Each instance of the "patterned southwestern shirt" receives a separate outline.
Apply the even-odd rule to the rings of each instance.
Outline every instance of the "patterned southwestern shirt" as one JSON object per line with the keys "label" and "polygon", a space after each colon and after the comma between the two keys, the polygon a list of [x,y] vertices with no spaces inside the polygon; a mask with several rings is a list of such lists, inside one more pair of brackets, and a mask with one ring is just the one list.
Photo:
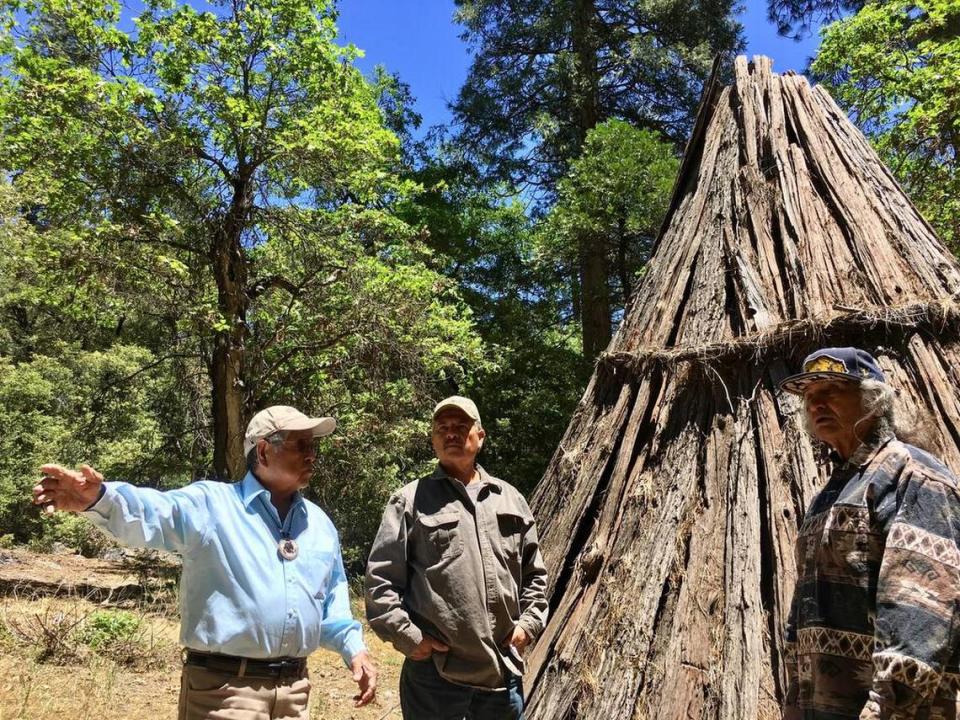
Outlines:
{"label": "patterned southwestern shirt", "polygon": [[846,463],[835,457],[836,466],[827,484],[814,499],[800,529],[796,547],[798,579],[786,632],[788,685],[787,705],[798,708],[807,720],[887,719],[894,720],[939,720],[960,718],[960,653],[958,649],[958,622],[960,615],[960,495],[955,477],[936,458],[887,434],[863,444]]}

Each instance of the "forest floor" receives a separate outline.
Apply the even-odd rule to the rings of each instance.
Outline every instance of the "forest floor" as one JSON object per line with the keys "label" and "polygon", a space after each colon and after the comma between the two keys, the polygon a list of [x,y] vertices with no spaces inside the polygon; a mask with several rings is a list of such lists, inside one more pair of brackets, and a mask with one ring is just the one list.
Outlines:
{"label": "forest floor", "polygon": [[[17,549],[0,551],[0,720],[48,720],[68,718],[108,720],[176,718],[180,667],[175,589],[176,566],[159,556],[88,559],[68,554],[42,554]],[[377,638],[364,626],[364,636],[379,669],[378,697],[374,705],[359,709],[352,707],[356,686],[337,654],[319,650],[308,659],[312,686],[310,713],[311,720],[395,720],[400,717],[397,689],[402,656]],[[363,618],[362,604],[354,602],[354,616]]]}

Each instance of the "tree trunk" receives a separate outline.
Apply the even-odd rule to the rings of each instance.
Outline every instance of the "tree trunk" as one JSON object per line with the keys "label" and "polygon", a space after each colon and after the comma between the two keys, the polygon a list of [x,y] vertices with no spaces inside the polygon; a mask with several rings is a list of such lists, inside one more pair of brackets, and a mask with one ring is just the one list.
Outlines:
{"label": "tree trunk", "polygon": [[803,76],[773,74],[767,58],[738,59],[734,87],[709,84],[662,232],[629,312],[598,368],[532,500],[550,579],[551,619],[527,659],[528,717],[532,720],[647,720],[780,718],[785,683],[783,628],[795,580],[794,544],[798,523],[828,471],[824,454],[801,429],[799,399],[777,392],[777,385],[816,347],[853,344],[876,354],[903,406],[931,415],[939,456],[956,471],[960,460],[960,267],[902,192],[867,142],[822,88],[811,89]]}
{"label": "tree trunk", "polygon": [[569,283],[570,291],[572,314],[572,319],[576,322],[582,324],[582,312],[581,291],[580,270],[578,266],[570,269],[569,275],[567,279]]}
{"label": "tree trunk", "polygon": [[211,368],[213,405],[214,473],[222,479],[239,479],[245,473],[245,458],[243,452],[243,437],[246,423],[245,410],[245,363],[246,317],[249,301],[246,290],[247,268],[241,241],[252,204],[252,188],[249,179],[236,181],[233,200],[220,229],[214,235],[211,257],[218,290],[218,306],[220,314],[226,326],[215,332]]}
{"label": "tree trunk", "polygon": [[593,236],[585,233],[581,240],[580,274],[581,288],[581,308],[583,353],[586,360],[591,363],[609,344],[612,330],[607,256],[602,241],[591,241]]}
{"label": "tree trunk", "polygon": [[[612,331],[610,308],[609,271],[605,244],[591,233],[584,233],[579,240],[582,338],[584,356],[590,362],[609,345]],[[572,44],[577,63],[573,97],[578,145],[578,149],[582,149],[587,133],[600,122],[598,53],[596,31],[594,27],[596,9],[593,0],[574,0],[572,23]]]}
{"label": "tree trunk", "polygon": [[628,253],[630,240],[626,230],[626,210],[622,208],[617,221],[617,260],[618,264],[617,269],[619,276],[621,286],[622,300],[622,306],[625,313],[629,305],[632,293],[632,286],[630,269],[628,259]]}

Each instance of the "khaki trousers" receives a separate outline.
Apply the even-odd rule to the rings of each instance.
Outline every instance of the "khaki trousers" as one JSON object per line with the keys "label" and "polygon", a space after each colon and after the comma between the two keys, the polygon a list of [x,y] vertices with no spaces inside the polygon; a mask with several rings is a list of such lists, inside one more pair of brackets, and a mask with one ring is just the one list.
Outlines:
{"label": "khaki trousers", "polygon": [[188,665],[184,665],[182,670],[178,720],[308,720],[308,702],[311,685],[306,673],[300,678],[262,678],[242,677]]}

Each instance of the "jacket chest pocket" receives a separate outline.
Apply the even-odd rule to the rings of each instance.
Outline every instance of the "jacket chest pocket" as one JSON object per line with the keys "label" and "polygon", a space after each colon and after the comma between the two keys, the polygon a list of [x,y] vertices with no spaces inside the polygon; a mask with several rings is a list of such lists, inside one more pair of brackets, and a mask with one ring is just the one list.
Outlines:
{"label": "jacket chest pocket", "polygon": [[823,556],[821,563],[831,574],[849,577],[848,582],[859,584],[866,584],[873,566],[878,566],[882,555],[882,538],[874,532],[871,526],[869,510],[864,508],[837,507],[830,515],[823,532],[821,545]]}
{"label": "jacket chest pocket", "polygon": [[435,565],[456,558],[463,552],[463,542],[460,525],[460,514],[456,511],[448,511],[427,515],[420,515],[417,520],[420,529],[426,564]]}
{"label": "jacket chest pocket", "polygon": [[519,563],[524,531],[526,527],[525,519],[518,514],[507,511],[497,511],[497,521],[499,532],[499,542],[501,550],[508,561]]}

